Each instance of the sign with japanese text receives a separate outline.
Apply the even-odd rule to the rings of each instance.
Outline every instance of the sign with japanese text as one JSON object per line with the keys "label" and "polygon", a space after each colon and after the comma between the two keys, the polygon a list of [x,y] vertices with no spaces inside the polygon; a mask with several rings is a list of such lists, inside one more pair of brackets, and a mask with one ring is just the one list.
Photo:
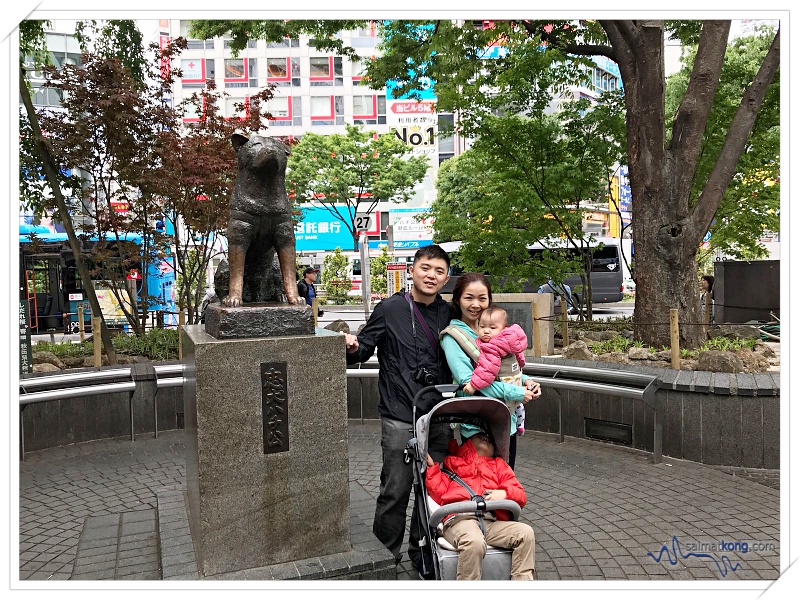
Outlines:
{"label": "sign with japanese text", "polygon": [[433,232],[432,228],[433,218],[428,216],[418,220],[418,215],[428,214],[428,209],[422,208],[400,208],[389,210],[389,216],[390,224],[392,225],[394,234],[394,249],[418,248],[432,244]]}
{"label": "sign with japanese text", "polygon": [[[329,251],[334,250],[338,247],[344,250],[351,250],[353,246],[353,238],[344,221],[339,218],[323,207],[303,207],[303,218],[295,227],[296,250],[305,252],[312,251]],[[339,213],[345,216],[349,214],[346,206],[338,207]]]}
{"label": "sign with japanese text", "polygon": [[386,263],[387,273],[387,296],[391,296],[399,291],[404,291],[406,288],[405,282],[406,284],[407,262],[399,262],[395,263]]}
{"label": "sign with japanese text", "polygon": [[20,300],[19,309],[19,330],[20,352],[20,374],[28,373],[32,373],[32,352],[30,332],[28,317],[28,302],[25,300]]}

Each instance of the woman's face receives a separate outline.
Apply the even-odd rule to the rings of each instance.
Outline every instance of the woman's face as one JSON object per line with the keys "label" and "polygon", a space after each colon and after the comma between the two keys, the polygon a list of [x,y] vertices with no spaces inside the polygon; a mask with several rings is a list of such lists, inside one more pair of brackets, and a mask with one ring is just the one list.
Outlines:
{"label": "woman's face", "polygon": [[459,300],[459,304],[462,314],[462,320],[472,328],[476,329],[478,320],[482,311],[489,306],[489,292],[487,286],[480,282],[472,282],[464,288],[464,292]]}
{"label": "woman's face", "polygon": [[704,292],[708,292],[708,281],[704,279],[701,279],[701,290]]}

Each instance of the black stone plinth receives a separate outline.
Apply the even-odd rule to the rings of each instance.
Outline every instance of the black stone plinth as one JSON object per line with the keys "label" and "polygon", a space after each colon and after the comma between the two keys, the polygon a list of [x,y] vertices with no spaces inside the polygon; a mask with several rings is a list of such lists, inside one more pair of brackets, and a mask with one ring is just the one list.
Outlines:
{"label": "black stone plinth", "polygon": [[315,330],[311,307],[274,303],[252,304],[236,307],[228,307],[219,302],[208,306],[205,317],[205,332],[218,339],[226,339],[272,337],[296,335],[313,335]]}

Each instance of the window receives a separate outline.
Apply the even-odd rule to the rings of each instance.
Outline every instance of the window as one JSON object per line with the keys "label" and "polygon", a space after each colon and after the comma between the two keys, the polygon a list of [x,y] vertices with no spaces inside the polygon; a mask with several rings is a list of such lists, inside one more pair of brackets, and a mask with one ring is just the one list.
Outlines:
{"label": "window", "polygon": [[364,95],[362,96],[353,96],[353,120],[354,124],[369,125],[380,124],[386,124],[386,101],[385,96]]}
{"label": "window", "polygon": [[366,59],[361,59],[359,60],[351,61],[351,65],[350,74],[352,79],[353,85],[362,85],[362,81],[364,72],[366,68]]}
{"label": "window", "polygon": [[341,57],[310,57],[310,86],[329,86],[334,85],[339,86],[343,86],[343,63]]}
{"label": "window", "polygon": [[285,80],[289,80],[289,71],[288,66],[289,62],[289,58],[267,58],[267,79],[269,82]]}
{"label": "window", "polygon": [[[230,119],[238,117],[240,119],[246,118],[248,112],[248,103],[247,98],[239,97],[225,97],[225,115]],[[237,109],[237,105],[242,105],[242,109]]]}
{"label": "window", "polygon": [[344,124],[344,100],[343,96],[312,96],[310,105],[312,125],[325,125]]}
{"label": "window", "polygon": [[332,67],[330,57],[310,57],[310,76],[312,79],[317,78],[327,78],[331,77],[331,67]]}
{"label": "window", "polygon": [[61,106],[61,100],[62,94],[61,90],[53,88],[36,87],[33,89],[32,102],[34,106]]}
{"label": "window", "polygon": [[255,59],[247,59],[239,58],[237,59],[225,59],[224,63],[225,73],[225,87],[233,88],[242,87],[257,87],[257,72]]}
{"label": "window", "polygon": [[267,48],[293,47],[299,47],[299,39],[284,38],[284,40],[277,42],[267,42]]}
{"label": "window", "polygon": [[198,49],[214,49],[214,40],[210,39],[204,40],[192,39],[189,33],[190,25],[190,21],[186,20],[180,20],[180,36],[187,39],[187,50]]}
{"label": "window", "polygon": [[[439,138],[438,142],[439,164],[454,156],[455,148],[455,139],[453,133]],[[439,131],[449,132],[453,132],[454,117],[452,113],[446,114],[439,114],[438,119]]]}
{"label": "window", "polygon": [[[252,39],[248,40],[246,48],[256,48],[257,46],[257,41]],[[232,40],[226,39],[224,41],[224,48],[226,49],[230,49]]]}
{"label": "window", "polygon": [[205,108],[205,99],[201,100],[203,104],[202,109],[195,104],[187,102],[180,103],[183,111],[183,123],[198,123]]}
{"label": "window", "polygon": [[267,101],[266,109],[271,116],[271,120],[286,119],[291,119],[290,102],[290,97],[274,97]]}
{"label": "window", "polygon": [[207,79],[215,79],[215,63],[213,59],[196,59],[181,59],[180,67],[182,72],[182,84],[187,87],[204,87]]}
{"label": "window", "polygon": [[368,27],[355,30],[354,31],[351,37],[351,46],[356,47],[373,47],[376,45],[375,26],[375,22],[370,22]]}
{"label": "window", "polygon": [[292,110],[293,124],[298,126],[302,126],[302,98],[299,96],[293,96],[292,99]]}

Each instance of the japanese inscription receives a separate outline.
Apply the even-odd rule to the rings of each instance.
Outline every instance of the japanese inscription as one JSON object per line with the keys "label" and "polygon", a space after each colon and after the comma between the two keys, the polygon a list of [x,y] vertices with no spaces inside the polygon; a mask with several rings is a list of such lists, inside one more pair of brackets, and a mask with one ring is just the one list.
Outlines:
{"label": "japanese inscription", "polygon": [[289,451],[287,367],[287,362],[275,362],[273,363],[261,363],[262,401],[263,439],[264,453],[269,454]]}

